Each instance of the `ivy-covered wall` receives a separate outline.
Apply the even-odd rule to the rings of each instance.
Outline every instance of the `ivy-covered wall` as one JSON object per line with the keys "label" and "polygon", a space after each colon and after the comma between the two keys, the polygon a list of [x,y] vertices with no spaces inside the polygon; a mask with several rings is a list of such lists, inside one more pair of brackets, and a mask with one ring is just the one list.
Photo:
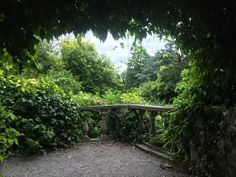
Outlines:
{"label": "ivy-covered wall", "polygon": [[[207,117],[199,115],[195,116],[200,118],[197,119],[192,127],[195,133],[191,140],[189,144],[190,156],[191,161],[196,168],[196,172],[201,176],[213,176],[211,175],[222,177],[236,177],[236,107],[227,108],[219,107],[213,107],[210,109],[214,112]],[[218,122],[217,124],[211,120],[210,116],[214,116],[214,120]]]}

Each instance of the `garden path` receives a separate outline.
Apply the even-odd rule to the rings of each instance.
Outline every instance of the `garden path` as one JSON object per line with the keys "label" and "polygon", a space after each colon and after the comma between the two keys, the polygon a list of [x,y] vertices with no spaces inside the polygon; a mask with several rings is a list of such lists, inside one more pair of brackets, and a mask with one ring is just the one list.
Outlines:
{"label": "garden path", "polygon": [[51,152],[46,155],[41,156],[19,157],[11,158],[2,164],[0,169],[2,174],[6,177],[190,177],[187,175],[182,173],[176,168],[168,168],[167,162],[152,156],[128,144],[111,142],[95,142],[91,143],[82,143],[75,146],[76,147]]}

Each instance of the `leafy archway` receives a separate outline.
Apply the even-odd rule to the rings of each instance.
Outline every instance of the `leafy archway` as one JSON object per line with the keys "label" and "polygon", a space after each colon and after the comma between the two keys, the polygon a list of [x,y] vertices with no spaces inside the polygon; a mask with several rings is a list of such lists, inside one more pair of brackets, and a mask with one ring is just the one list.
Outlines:
{"label": "leafy archway", "polygon": [[[216,67],[219,72],[223,70],[224,78],[233,78],[232,71],[234,76],[235,59],[236,53],[234,49],[235,35],[235,11],[236,3],[232,0],[212,1],[197,0],[193,1],[183,0],[177,2],[173,0],[163,1],[150,0],[146,1],[138,0],[126,0],[116,1],[106,0],[102,1],[90,0],[66,0],[58,1],[54,0],[50,1],[8,0],[0,1],[0,47],[5,48],[14,56],[16,61],[21,61],[21,63],[27,60],[26,51],[33,51],[34,45],[38,42],[36,36],[49,39],[53,36],[58,36],[63,33],[70,32],[81,33],[91,29],[100,39],[105,40],[108,30],[116,38],[124,36],[127,29],[141,38],[146,36],[147,33],[155,32],[161,36],[166,35],[171,35],[176,39],[176,43],[187,53],[191,53],[192,57],[200,68],[215,73]],[[225,81],[225,87],[229,90],[236,88],[229,86],[236,84],[231,81]],[[226,104],[234,104],[229,99]],[[228,95],[227,99],[233,96]],[[221,92],[226,92],[226,90],[221,90]]]}
{"label": "leafy archway", "polygon": [[[90,0],[77,0],[65,1],[67,0],[58,1],[54,0],[50,1],[42,1],[38,2],[26,0],[12,0],[8,1],[4,0],[0,4],[1,17],[0,15],[1,35],[0,41],[1,47],[5,47],[14,55],[18,55],[22,49],[32,49],[37,40],[33,35],[37,35],[43,38],[50,38],[53,36],[57,36],[63,33],[73,31],[76,33],[85,32],[89,29],[93,30],[101,39],[105,39],[108,30],[117,38],[123,36],[127,29],[133,33],[137,34],[141,37],[145,36],[147,32],[155,32],[161,35],[172,35],[184,49],[194,51],[201,49],[205,51],[216,49],[217,53],[227,53],[224,51],[231,51],[233,47],[230,45],[234,43],[235,19],[235,2],[231,0],[224,0],[216,2],[212,0],[208,1],[201,0],[191,1],[183,0],[177,2],[173,0],[163,1],[147,0],[149,1],[135,0],[126,0],[116,1],[106,0],[102,1]],[[232,62],[232,52],[227,52],[229,56],[224,55],[227,60]],[[217,55],[213,51],[207,55]],[[197,51],[202,53],[204,51]]]}

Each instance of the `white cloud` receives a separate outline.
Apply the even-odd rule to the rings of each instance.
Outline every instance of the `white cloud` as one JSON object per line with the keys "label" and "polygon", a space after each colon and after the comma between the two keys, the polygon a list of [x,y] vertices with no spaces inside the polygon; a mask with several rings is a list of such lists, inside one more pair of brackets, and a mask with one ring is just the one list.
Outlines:
{"label": "white cloud", "polygon": [[[91,31],[88,31],[85,35],[85,39],[86,39],[92,42],[95,46],[97,50],[100,54],[104,54],[108,56],[114,64],[119,71],[122,71],[126,69],[126,63],[129,57],[131,57],[130,51],[130,47],[134,39],[132,38],[120,39],[116,41],[109,32],[107,38],[104,42],[103,42],[96,38]],[[147,38],[143,40],[142,44],[148,53],[148,54],[153,55],[159,50],[163,49],[166,43],[165,42],[160,40],[154,35],[147,35]],[[124,48],[120,48],[120,43],[124,43]]]}

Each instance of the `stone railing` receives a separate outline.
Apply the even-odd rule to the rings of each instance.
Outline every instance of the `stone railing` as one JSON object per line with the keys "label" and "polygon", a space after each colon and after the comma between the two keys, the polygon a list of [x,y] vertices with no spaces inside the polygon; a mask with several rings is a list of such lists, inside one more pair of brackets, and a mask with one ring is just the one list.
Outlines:
{"label": "stone railing", "polygon": [[[116,105],[105,105],[93,106],[79,107],[79,110],[85,114],[91,111],[97,110],[100,111],[102,119],[101,126],[101,135],[100,139],[102,140],[106,140],[110,139],[108,135],[108,129],[107,125],[108,117],[108,112],[114,110],[126,109],[130,109],[139,110],[140,117],[139,115],[138,117],[138,127],[137,127],[139,132],[143,132],[144,128],[143,115],[146,111],[149,112],[150,118],[150,122],[149,133],[151,134],[155,134],[156,130],[155,122],[155,118],[159,113],[159,115],[163,115],[164,114],[172,109],[171,107],[156,106],[148,105],[128,104],[118,104]],[[86,119],[83,122],[82,126],[83,136],[83,140],[89,140],[88,134],[89,130],[88,123]],[[120,126],[118,120],[115,120],[116,126]]]}

